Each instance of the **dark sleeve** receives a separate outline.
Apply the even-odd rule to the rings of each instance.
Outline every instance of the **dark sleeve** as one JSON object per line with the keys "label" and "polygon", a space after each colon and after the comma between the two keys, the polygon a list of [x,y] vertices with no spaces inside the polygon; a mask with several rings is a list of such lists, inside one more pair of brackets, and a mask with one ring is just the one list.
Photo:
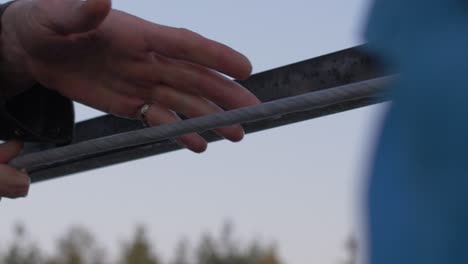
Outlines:
{"label": "dark sleeve", "polygon": [[[66,144],[72,141],[74,124],[74,111],[72,101],[51,90],[44,88],[40,84],[36,84],[35,86],[21,94],[10,98],[3,97],[0,92],[0,140],[19,139],[26,141],[32,141],[62,144]],[[0,5],[0,18],[5,10],[12,2]]]}

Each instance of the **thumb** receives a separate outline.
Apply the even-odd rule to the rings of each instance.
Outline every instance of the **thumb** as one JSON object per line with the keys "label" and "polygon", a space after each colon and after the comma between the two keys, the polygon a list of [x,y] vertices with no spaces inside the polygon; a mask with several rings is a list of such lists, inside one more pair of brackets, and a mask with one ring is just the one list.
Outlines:
{"label": "thumb", "polygon": [[2,197],[15,198],[27,196],[29,188],[30,180],[27,174],[5,164],[15,157],[19,154],[22,148],[22,143],[18,141],[14,140],[0,145],[0,198]]}
{"label": "thumb", "polygon": [[109,13],[111,9],[112,1],[110,0],[69,0],[53,1],[47,0],[45,1],[41,1],[42,6],[41,10],[45,10],[51,23],[52,30],[62,34],[85,33],[98,27],[102,23]]}
{"label": "thumb", "polygon": [[0,197],[15,198],[24,197],[28,194],[30,182],[29,176],[24,172],[19,171],[7,165],[0,164]]}

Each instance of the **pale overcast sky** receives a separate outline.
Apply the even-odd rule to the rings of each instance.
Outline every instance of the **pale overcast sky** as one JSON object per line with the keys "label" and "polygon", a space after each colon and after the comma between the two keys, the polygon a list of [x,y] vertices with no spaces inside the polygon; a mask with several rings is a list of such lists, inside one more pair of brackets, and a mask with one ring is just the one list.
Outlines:
{"label": "pale overcast sky", "polygon": [[[8,240],[13,224],[18,221],[24,221],[36,240],[45,247],[51,248],[56,238],[72,225],[83,225],[91,229],[109,249],[115,249],[121,240],[130,236],[136,223],[146,224],[159,252],[167,257],[181,238],[185,237],[194,242],[206,231],[217,232],[225,220],[231,220],[243,242],[255,238],[276,242],[285,263],[296,264],[311,263],[336,264],[345,258],[344,243],[350,235],[358,230],[365,175],[378,123],[383,110],[383,106],[374,106],[247,136],[241,144],[225,142],[211,144],[205,154],[199,155],[181,151],[50,181],[32,186],[29,198],[15,201],[3,200],[0,204],[0,249]],[[368,0],[239,0],[233,1],[205,0],[193,1],[122,0],[114,2],[114,7],[158,23],[188,28],[225,43],[246,54],[252,61],[255,73],[353,46],[363,42],[361,37],[368,6]],[[77,118],[82,121],[99,113],[78,105]]]}

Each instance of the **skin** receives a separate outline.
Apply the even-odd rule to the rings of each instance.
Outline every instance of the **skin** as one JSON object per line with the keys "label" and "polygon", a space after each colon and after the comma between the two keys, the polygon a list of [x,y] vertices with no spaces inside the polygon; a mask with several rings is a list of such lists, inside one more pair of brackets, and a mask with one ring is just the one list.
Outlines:
{"label": "skin", "polygon": [[[4,92],[10,96],[29,88],[35,81],[73,100],[111,114],[128,118],[138,118],[140,108],[144,103],[151,104],[146,119],[151,126],[180,121],[175,112],[191,117],[206,115],[229,109],[251,106],[261,102],[247,90],[224,75],[239,79],[249,78],[253,67],[245,56],[222,44],[205,38],[189,30],[159,25],[111,8],[111,0],[19,0],[9,7],[2,18],[2,61],[1,70],[4,74],[2,87],[15,87]],[[180,144],[197,153],[205,151],[208,143],[196,133],[185,135],[177,139]],[[243,127],[237,125],[214,130],[217,134],[235,143],[244,137]],[[0,175],[12,175],[0,177],[0,196],[8,196],[7,182],[20,178],[11,167],[1,165]],[[2,146],[0,156],[10,158],[16,155],[19,144],[14,142]],[[24,196],[27,192],[24,192],[17,196]],[[9,159],[2,159],[5,164]]]}
{"label": "skin", "polygon": [[22,146],[21,142],[15,141],[11,141],[4,144],[0,144],[0,197],[14,198],[23,197],[28,194],[30,180],[27,174],[19,171],[5,164],[19,154],[21,150]]}

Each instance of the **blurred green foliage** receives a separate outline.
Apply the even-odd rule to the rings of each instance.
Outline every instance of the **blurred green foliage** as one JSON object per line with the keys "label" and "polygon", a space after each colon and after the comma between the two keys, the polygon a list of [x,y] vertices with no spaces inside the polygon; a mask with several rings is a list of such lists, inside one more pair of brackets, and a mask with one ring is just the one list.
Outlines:
{"label": "blurred green foliage", "polygon": [[146,229],[142,226],[137,227],[132,238],[123,244],[117,256],[113,258],[107,256],[105,250],[99,245],[90,231],[81,227],[74,227],[68,230],[57,242],[54,254],[48,254],[30,239],[24,225],[17,225],[14,231],[14,239],[4,250],[0,249],[0,264],[109,264],[113,263],[122,264],[281,264],[275,248],[271,246],[265,246],[255,240],[247,246],[242,245],[234,239],[232,225],[226,224],[218,238],[208,234],[203,237],[196,247],[190,247],[188,241],[182,240],[175,250],[173,259],[168,261],[162,260],[158,255],[147,235]]}

